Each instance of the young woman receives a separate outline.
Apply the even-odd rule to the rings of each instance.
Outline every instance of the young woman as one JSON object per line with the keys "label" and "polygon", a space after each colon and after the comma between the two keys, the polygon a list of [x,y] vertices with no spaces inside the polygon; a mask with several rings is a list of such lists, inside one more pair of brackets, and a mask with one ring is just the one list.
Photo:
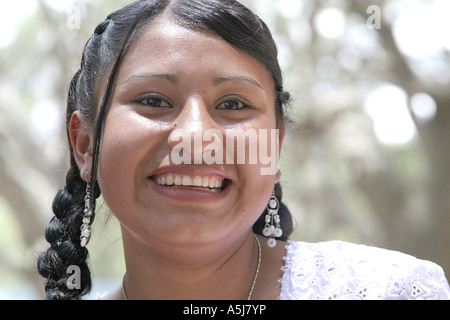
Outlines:
{"label": "young woman", "polygon": [[[291,215],[281,200],[280,171],[267,168],[277,162],[286,120],[284,108],[290,97],[283,89],[282,75],[277,60],[277,50],[268,27],[255,15],[235,0],[148,0],[135,2],[113,13],[98,26],[86,45],[79,70],[72,79],[68,95],[66,127],[70,144],[71,164],[64,187],[60,189],[53,203],[54,216],[44,232],[51,247],[39,257],[38,270],[47,280],[46,289],[47,299],[79,299],[91,289],[90,273],[86,261],[88,253],[86,248],[95,214],[95,200],[101,193],[108,207],[121,224],[127,272],[117,290],[102,297],[109,299],[330,299],[450,298],[448,284],[439,266],[400,253],[339,242],[315,244],[287,241],[292,228]],[[77,266],[81,273],[79,288],[68,284],[68,266]]]}

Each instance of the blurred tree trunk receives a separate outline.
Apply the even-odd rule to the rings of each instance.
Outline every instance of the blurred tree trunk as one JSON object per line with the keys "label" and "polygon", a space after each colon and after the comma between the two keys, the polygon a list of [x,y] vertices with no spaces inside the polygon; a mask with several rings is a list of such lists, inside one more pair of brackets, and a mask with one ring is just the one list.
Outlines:
{"label": "blurred tree trunk", "polygon": [[[429,209],[432,223],[432,228],[420,247],[424,257],[433,258],[447,270],[447,274],[450,274],[450,183],[450,145],[449,141],[450,137],[450,95],[448,90],[444,90],[440,92],[447,93],[447,96],[431,93],[436,102],[437,110],[435,118],[430,122],[423,125],[419,125],[424,148],[428,157],[429,163],[428,167],[430,172],[426,187],[430,205]],[[434,252],[429,252],[432,247]]]}
{"label": "blurred tree trunk", "polygon": [[[433,260],[440,264],[450,274],[450,189],[449,185],[450,171],[450,92],[447,87],[436,84],[425,83],[412,72],[407,58],[399,50],[392,32],[392,27],[385,20],[378,31],[383,48],[390,53],[390,74],[379,74],[380,78],[384,78],[404,89],[410,98],[415,94],[420,92],[429,94],[436,101],[436,114],[433,119],[425,123],[416,118],[412,111],[411,114],[419,134],[420,144],[427,161],[427,180],[417,182],[421,183],[426,203],[424,216],[427,216],[427,222],[409,232],[408,225],[413,225],[407,206],[403,206],[407,201],[408,192],[401,191],[409,189],[408,185],[403,184],[397,185],[399,181],[393,181],[394,172],[386,172],[380,177],[367,177],[367,181],[361,181],[360,186],[367,191],[368,195],[381,217],[391,243],[397,248],[412,252],[422,258]],[[378,4],[383,9],[383,1],[365,0],[367,1],[352,0],[352,10],[364,16],[368,5]],[[371,180],[378,180],[378,190],[370,190]]]}

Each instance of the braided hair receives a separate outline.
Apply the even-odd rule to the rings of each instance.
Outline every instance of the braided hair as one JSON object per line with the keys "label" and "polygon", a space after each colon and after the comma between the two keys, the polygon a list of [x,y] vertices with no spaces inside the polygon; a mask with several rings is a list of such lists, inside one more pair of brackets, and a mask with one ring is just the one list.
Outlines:
{"label": "braided hair", "polygon": [[[254,14],[235,0],[138,0],[114,12],[95,28],[94,32],[84,47],[80,67],[71,80],[67,98],[66,129],[70,150],[70,168],[67,173],[65,184],[57,193],[52,204],[53,216],[48,223],[45,230],[45,238],[50,245],[48,249],[40,254],[37,264],[38,273],[46,279],[45,291],[47,300],[78,300],[92,289],[91,276],[87,262],[88,250],[80,241],[84,215],[86,190],[87,197],[91,210],[90,223],[94,221],[96,199],[100,196],[101,191],[96,179],[103,128],[113,93],[116,77],[122,60],[130,46],[139,36],[140,31],[153,19],[170,8],[171,17],[183,26],[211,30],[219,35],[232,45],[248,53],[265,65],[273,76],[277,94],[275,104],[277,112],[277,120],[282,122],[286,119],[283,107],[289,100],[289,94],[283,90],[281,72],[277,59],[277,49],[267,26]],[[74,112],[79,112],[82,122],[93,129],[93,155],[90,177],[80,171],[75,160],[73,148],[70,143],[69,125]],[[281,187],[279,183],[275,187],[275,193],[280,202],[280,211],[284,240],[292,232],[292,219],[288,209],[281,201]],[[75,266],[79,273],[80,282],[77,286],[69,285],[71,273],[68,268]],[[266,213],[264,211],[254,226],[254,232],[260,234]],[[107,80],[103,99],[99,99],[100,84],[103,79]]]}
{"label": "braided hair", "polygon": [[[82,121],[91,127],[95,127],[94,146],[90,180],[93,185],[89,190],[89,205],[95,213],[95,201],[100,195],[100,188],[96,181],[96,176],[102,127],[111,96],[118,67],[127,45],[142,15],[142,9],[146,6],[152,9],[146,11],[148,19],[160,12],[165,6],[167,1],[140,1],[109,15],[106,20],[99,24],[84,47],[80,68],[73,77],[70,84],[67,98],[66,127],[67,136],[70,142],[69,123],[74,112],[79,111]],[[70,168],[66,176],[66,184],[57,192],[52,205],[54,215],[50,220],[45,229],[45,238],[50,245],[48,249],[40,254],[37,264],[38,271],[47,281],[45,286],[46,300],[70,300],[79,299],[91,290],[92,284],[89,268],[87,264],[88,252],[87,248],[81,245],[81,227],[83,223],[87,182],[83,178],[75,160],[73,149],[69,142],[70,154]],[[96,99],[100,81],[109,74],[109,79],[104,97],[100,107],[96,107]],[[76,266],[79,271],[80,282],[78,286],[72,286],[68,283],[71,273],[67,271],[69,266]],[[90,218],[90,224],[94,219],[94,213]]]}

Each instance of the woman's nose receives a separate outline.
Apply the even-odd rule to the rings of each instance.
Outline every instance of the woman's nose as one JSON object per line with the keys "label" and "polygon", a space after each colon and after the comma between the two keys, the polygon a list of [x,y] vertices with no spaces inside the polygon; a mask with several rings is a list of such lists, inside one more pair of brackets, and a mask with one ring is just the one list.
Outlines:
{"label": "woman's nose", "polygon": [[187,100],[180,113],[174,121],[173,128],[168,138],[168,144],[170,148],[178,154],[186,161],[189,159],[192,163],[198,164],[203,163],[203,154],[206,148],[211,145],[211,138],[215,140],[219,138],[219,134],[213,137],[210,134],[215,132],[220,133],[219,127],[213,118],[207,105],[201,97],[194,97]]}

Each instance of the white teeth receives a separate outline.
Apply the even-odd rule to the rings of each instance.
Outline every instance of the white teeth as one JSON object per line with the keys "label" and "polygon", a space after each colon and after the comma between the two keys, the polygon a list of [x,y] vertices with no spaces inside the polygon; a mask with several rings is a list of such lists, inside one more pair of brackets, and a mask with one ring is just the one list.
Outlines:
{"label": "white teeth", "polygon": [[182,185],[186,186],[188,185],[192,185],[192,181],[191,177],[187,176],[183,176],[182,181]]}
{"label": "white teeth", "polygon": [[173,185],[178,186],[190,186],[207,188],[214,189],[218,189],[222,187],[224,180],[220,178],[211,176],[207,176],[203,177],[199,176],[195,176],[193,177],[185,175],[175,175],[167,174],[169,175],[159,176],[155,177],[154,181],[161,185],[169,186]]}
{"label": "white teeth", "polygon": [[219,188],[220,186],[220,182],[214,179],[210,179],[209,184],[209,188]]}
{"label": "white teeth", "polygon": [[196,186],[202,186],[202,178],[198,176],[195,176],[192,182],[193,185]]}

